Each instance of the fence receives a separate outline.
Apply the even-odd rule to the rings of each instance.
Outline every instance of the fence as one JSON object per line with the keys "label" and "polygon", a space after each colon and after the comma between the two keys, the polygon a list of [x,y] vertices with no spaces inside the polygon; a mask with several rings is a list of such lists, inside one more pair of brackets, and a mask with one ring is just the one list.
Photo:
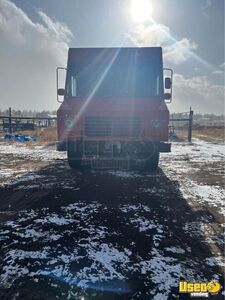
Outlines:
{"label": "fence", "polygon": [[187,140],[189,141],[187,142],[191,142],[192,138],[193,122],[193,118],[194,112],[190,107],[190,111],[188,112],[172,114],[170,116],[169,130],[169,134],[170,140],[182,141]]}
{"label": "fence", "polygon": [[55,117],[47,117],[49,116],[43,117],[34,117],[16,116],[12,116],[11,109],[10,107],[9,109],[9,115],[7,116],[0,116],[0,130],[5,131],[9,131],[7,132],[12,133],[13,131],[28,130],[34,130],[37,128],[43,127],[47,127],[51,126],[55,123],[57,118]]}

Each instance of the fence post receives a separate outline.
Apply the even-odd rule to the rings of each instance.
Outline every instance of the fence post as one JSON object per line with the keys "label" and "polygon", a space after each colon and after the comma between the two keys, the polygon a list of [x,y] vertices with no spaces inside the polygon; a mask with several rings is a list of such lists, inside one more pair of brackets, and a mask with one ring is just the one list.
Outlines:
{"label": "fence post", "polygon": [[188,136],[188,142],[191,142],[192,138],[192,132],[193,118],[193,111],[190,106],[189,121]]}
{"label": "fence post", "polygon": [[12,124],[11,111],[11,107],[9,107],[9,133],[12,134]]}

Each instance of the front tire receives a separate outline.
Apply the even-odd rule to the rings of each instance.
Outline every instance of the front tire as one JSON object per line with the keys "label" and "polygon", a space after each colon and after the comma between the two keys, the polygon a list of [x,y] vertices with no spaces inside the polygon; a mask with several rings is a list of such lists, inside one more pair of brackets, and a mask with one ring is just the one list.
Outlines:
{"label": "front tire", "polygon": [[80,153],[79,153],[75,150],[74,143],[68,143],[67,148],[67,157],[69,166],[74,169],[79,169],[81,166],[82,157]]}
{"label": "front tire", "polygon": [[159,152],[160,151],[156,150],[155,151],[151,157],[147,159],[145,165],[145,169],[146,171],[151,170],[149,171],[154,171],[158,168],[159,160]]}

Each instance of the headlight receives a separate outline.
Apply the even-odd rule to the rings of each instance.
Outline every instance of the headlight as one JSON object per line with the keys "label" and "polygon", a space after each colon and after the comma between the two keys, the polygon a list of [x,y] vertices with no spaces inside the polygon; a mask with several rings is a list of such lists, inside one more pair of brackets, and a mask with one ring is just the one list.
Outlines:
{"label": "headlight", "polygon": [[152,120],[151,124],[153,128],[157,129],[161,127],[161,121],[159,119],[156,119]]}
{"label": "headlight", "polygon": [[64,124],[66,128],[71,128],[73,125],[73,121],[70,117],[66,117],[64,120]]}

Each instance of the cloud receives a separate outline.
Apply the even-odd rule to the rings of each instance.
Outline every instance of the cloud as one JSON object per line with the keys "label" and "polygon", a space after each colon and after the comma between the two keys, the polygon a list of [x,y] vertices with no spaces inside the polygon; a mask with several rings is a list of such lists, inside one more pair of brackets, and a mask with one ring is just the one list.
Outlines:
{"label": "cloud", "polygon": [[202,10],[205,10],[212,6],[212,0],[205,0],[205,2],[202,7]]}
{"label": "cloud", "polygon": [[195,42],[192,41],[187,38],[182,38],[181,40],[170,43],[172,39],[169,27],[162,24],[153,24],[139,24],[132,33],[127,36],[130,42],[136,46],[141,47],[147,46],[149,47],[153,46],[155,47],[160,46],[164,46],[164,57],[166,61],[175,65],[183,63],[189,59],[193,55],[192,51],[196,50],[198,46]]}
{"label": "cloud", "polygon": [[220,64],[219,68],[223,70],[225,70],[225,62],[221,63],[223,64]]}
{"label": "cloud", "polygon": [[223,75],[224,73],[224,71],[220,70],[216,70],[212,72],[212,74],[217,75]]}
{"label": "cloud", "polygon": [[139,24],[131,34],[129,34],[128,39],[135,45],[139,47],[149,46],[147,47],[156,46],[160,46],[166,41],[170,31],[168,27],[164,25],[160,24],[150,24],[146,25],[142,24]]}
{"label": "cloud", "polygon": [[193,42],[186,38],[184,38],[179,41],[176,42],[169,46],[166,46],[164,49],[164,57],[167,61],[172,63],[176,65],[180,64],[188,60],[192,55],[192,51],[197,49],[198,45],[194,42]]}
{"label": "cloud", "polygon": [[6,0],[1,0],[0,5],[0,38],[1,42],[0,53],[0,68],[3,75],[0,82],[1,96],[1,108],[5,108],[11,106],[16,109],[21,109],[25,108],[34,109],[51,109],[56,107],[56,103],[55,70],[58,65],[64,66],[66,63],[68,44],[73,35],[67,26],[61,22],[54,21],[43,12],[39,11],[40,22],[34,23],[23,11],[10,1]]}
{"label": "cloud", "polygon": [[225,62],[221,64],[220,64],[217,70],[215,70],[211,73],[214,75],[220,75],[224,76],[225,70]]}
{"label": "cloud", "polygon": [[224,114],[224,97],[225,89],[223,85],[214,84],[205,76],[186,77],[180,74],[174,74],[174,92],[172,109],[175,111],[186,111],[190,105],[192,106],[196,112],[205,113],[209,113]]}
{"label": "cloud", "polygon": [[209,10],[212,5],[212,0],[204,0],[204,2],[202,6],[201,7],[202,13],[208,20],[209,18]]}

